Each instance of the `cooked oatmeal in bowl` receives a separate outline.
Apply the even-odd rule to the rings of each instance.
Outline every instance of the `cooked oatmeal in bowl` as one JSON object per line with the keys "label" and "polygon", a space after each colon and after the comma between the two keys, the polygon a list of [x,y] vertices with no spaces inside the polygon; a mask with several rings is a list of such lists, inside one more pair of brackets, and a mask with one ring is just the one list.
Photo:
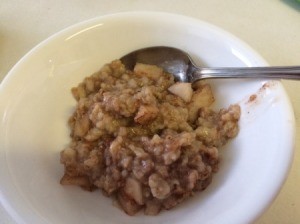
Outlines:
{"label": "cooked oatmeal in bowl", "polygon": [[211,183],[213,174],[217,172],[220,160],[219,155],[219,149],[238,133],[238,123],[240,116],[240,105],[231,105],[227,108],[215,111],[211,108],[214,98],[210,85],[199,82],[194,84],[175,82],[173,76],[165,72],[161,68],[151,65],[137,64],[133,71],[128,70],[118,59],[105,65],[97,72],[86,78],[76,87],[72,89],[72,93],[77,102],[76,108],[69,120],[69,124],[71,131],[71,142],[61,153],[61,162],[65,168],[65,172],[60,184],[67,185],[77,185],[88,191],[101,189],[104,195],[113,197],[127,214],[132,215],[143,209],[146,215],[156,215],[162,210],[169,210],[184,200],[205,189]]}

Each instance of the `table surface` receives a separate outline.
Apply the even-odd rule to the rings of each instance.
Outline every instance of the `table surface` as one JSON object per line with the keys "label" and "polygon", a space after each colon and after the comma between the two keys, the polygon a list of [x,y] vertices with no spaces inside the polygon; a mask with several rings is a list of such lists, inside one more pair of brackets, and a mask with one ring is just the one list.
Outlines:
{"label": "table surface", "polygon": [[[230,32],[247,43],[261,55],[271,65],[300,65],[300,4],[295,0],[253,0],[249,1],[233,0],[222,1],[218,0],[153,0],[149,1],[137,0],[75,0],[71,1],[53,0],[1,0],[0,7],[0,81],[24,54],[44,39],[66,27],[87,19],[116,12],[141,10],[162,11],[186,15],[203,20],[218,26]],[[280,193],[268,210],[254,223],[259,224],[292,224],[300,223],[300,192],[299,188],[300,178],[300,131],[296,136],[295,157],[288,177]],[[300,82],[292,81],[282,81],[285,87],[294,108],[296,123],[296,129],[300,130],[300,97],[297,90],[300,86]],[[12,219],[0,205],[0,223],[7,224],[15,224]]]}

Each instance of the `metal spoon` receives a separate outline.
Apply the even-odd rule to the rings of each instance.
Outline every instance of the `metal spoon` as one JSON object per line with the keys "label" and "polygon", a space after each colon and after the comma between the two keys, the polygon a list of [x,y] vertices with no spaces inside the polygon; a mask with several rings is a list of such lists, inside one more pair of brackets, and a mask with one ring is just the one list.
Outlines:
{"label": "metal spoon", "polygon": [[185,52],[179,49],[170,47],[160,46],[158,47],[152,47],[136,50],[124,56],[120,59],[128,69],[133,69],[136,63],[140,63],[156,65],[162,67],[166,71],[174,75],[178,81],[187,82],[194,82],[201,79],[220,78],[260,78],[283,79],[300,79],[300,66],[291,66],[269,67],[231,67],[209,68],[200,67],[196,66],[189,55]]}

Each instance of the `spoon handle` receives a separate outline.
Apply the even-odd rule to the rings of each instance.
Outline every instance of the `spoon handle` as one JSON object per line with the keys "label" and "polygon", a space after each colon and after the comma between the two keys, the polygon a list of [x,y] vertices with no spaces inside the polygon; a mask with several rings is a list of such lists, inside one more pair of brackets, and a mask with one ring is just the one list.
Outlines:
{"label": "spoon handle", "polygon": [[232,67],[210,68],[205,68],[195,69],[193,73],[191,82],[195,81],[199,79],[220,78],[260,78],[283,79],[289,79],[300,80],[300,66],[282,66],[278,67],[245,67],[241,68],[237,67]]}

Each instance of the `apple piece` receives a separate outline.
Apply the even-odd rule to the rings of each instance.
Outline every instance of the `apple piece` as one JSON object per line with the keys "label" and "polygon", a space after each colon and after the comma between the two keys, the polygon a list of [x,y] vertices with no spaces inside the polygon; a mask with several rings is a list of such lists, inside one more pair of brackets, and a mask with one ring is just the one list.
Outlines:
{"label": "apple piece", "polygon": [[181,98],[186,102],[190,102],[193,94],[193,90],[191,84],[192,83],[177,82],[168,88],[169,91],[175,95],[176,95]]}

